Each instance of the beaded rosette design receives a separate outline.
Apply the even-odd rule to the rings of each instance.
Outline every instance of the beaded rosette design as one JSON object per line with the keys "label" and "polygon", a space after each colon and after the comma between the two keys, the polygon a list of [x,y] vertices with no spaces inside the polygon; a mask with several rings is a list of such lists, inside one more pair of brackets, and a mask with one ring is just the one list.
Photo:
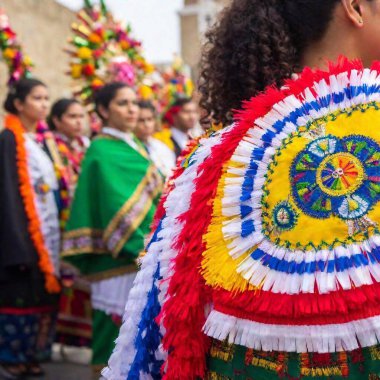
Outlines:
{"label": "beaded rosette design", "polygon": [[204,378],[207,370],[206,358],[209,351],[210,338],[255,350],[269,352],[326,354],[352,351],[377,345],[380,334],[380,165],[380,63],[365,70],[360,63],[343,60],[326,71],[314,71],[307,69],[295,80],[289,80],[281,90],[272,89],[246,103],[243,111],[237,113],[235,124],[199,141],[171,180],[171,191],[164,199],[157,218],[158,228],[149,246],[126,308],[128,312],[115,352],[104,375],[108,379],[137,378],[144,374],[172,379]]}

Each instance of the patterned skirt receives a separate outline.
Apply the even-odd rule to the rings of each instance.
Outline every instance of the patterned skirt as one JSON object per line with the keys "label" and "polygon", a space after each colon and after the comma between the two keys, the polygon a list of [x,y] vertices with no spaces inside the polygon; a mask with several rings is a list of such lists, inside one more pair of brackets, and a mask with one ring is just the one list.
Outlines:
{"label": "patterned skirt", "polygon": [[50,360],[51,352],[55,329],[55,312],[37,312],[31,314],[16,314],[0,313],[0,363],[15,364]]}
{"label": "patterned skirt", "polygon": [[380,345],[348,352],[322,354],[312,353],[299,354],[295,353],[271,352],[262,352],[244,347],[213,340],[208,359],[208,367],[207,380],[264,380],[285,379],[294,380],[303,379],[326,380],[346,379],[355,380],[380,380]]}

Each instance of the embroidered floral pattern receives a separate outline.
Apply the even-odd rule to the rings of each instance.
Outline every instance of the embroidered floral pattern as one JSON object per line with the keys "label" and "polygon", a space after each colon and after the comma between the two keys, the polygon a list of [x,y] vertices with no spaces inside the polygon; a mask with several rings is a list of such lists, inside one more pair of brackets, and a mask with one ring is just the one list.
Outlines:
{"label": "embroidered floral pattern", "polygon": [[75,254],[79,252],[99,253],[103,253],[107,250],[103,239],[103,230],[98,230],[85,229],[65,234],[67,235],[63,242],[63,251],[68,255]]}
{"label": "embroidered floral pattern", "polygon": [[[212,340],[211,347],[208,358],[208,366],[211,370],[206,374],[206,379],[215,380],[255,379],[260,378],[270,379],[289,378],[296,380],[303,379],[324,379],[339,378],[366,379],[373,380],[378,379],[379,363],[379,346],[373,346],[366,349],[358,349],[350,352],[328,353],[303,353],[269,352],[251,349],[215,340]],[[366,366],[369,361],[370,365]]]}
{"label": "embroidered floral pattern", "polygon": [[370,208],[380,200],[380,146],[374,141],[366,137],[357,135],[352,135],[342,139],[332,136],[323,137],[309,144],[306,149],[299,153],[293,163],[291,174],[292,189],[294,198],[300,208],[308,215],[318,218],[328,218],[333,215],[345,220],[353,220],[365,216]]}

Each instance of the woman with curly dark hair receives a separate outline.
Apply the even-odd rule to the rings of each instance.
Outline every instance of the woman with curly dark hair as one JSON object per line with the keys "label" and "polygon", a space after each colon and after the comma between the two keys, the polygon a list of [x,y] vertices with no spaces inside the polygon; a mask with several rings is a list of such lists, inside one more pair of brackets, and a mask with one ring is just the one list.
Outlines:
{"label": "woman with curly dark hair", "polygon": [[108,380],[149,378],[170,380],[231,379],[380,379],[380,129],[380,0],[233,0],[209,33],[202,58],[200,84],[201,102],[208,120],[225,126],[190,146],[171,180],[155,219],[155,231],[127,302],[125,317],[116,347],[103,376]]}
{"label": "woman with curly dark hair", "polygon": [[[242,100],[247,100],[261,92],[269,85],[281,86],[286,79],[306,66],[311,67],[325,65],[327,59],[334,60],[341,54],[349,58],[361,58],[366,65],[378,58],[380,48],[378,34],[379,30],[377,14],[379,6],[378,1],[352,1],[330,0],[317,1],[297,0],[293,1],[269,0],[242,0],[234,2],[223,11],[217,24],[207,34],[201,62],[200,91],[202,95],[201,104],[215,120],[226,125],[232,121],[232,110],[240,108]],[[370,16],[369,25],[363,23],[362,7]]]}

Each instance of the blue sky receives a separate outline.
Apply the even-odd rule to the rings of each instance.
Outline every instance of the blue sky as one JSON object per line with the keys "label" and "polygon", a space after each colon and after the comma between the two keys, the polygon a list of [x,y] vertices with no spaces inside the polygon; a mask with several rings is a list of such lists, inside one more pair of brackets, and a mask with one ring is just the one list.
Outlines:
{"label": "blue sky", "polygon": [[[180,38],[179,21],[177,11],[182,8],[183,0],[106,0],[106,4],[113,13],[116,18],[130,23],[133,30],[133,36],[143,42],[144,49],[146,58],[153,63],[166,62],[171,61],[174,53],[180,53]],[[78,10],[83,5],[83,0],[55,0],[74,10]]]}

